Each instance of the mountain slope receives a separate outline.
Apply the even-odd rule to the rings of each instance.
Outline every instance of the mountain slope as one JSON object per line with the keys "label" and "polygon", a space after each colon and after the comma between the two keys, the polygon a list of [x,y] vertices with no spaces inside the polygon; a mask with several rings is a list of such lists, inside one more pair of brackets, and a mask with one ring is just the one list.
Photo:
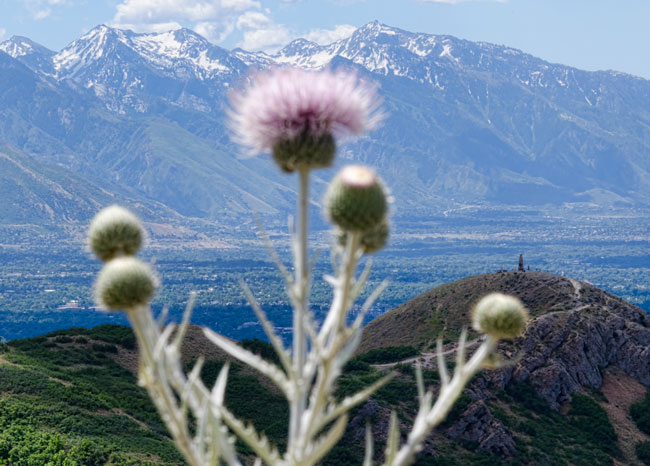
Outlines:
{"label": "mountain slope", "polygon": [[[290,182],[274,172],[268,160],[257,161],[253,166],[238,157],[238,152],[229,141],[223,123],[192,110],[169,106],[160,108],[159,116],[138,115],[122,116],[114,114],[86,93],[80,94],[63,84],[42,76],[0,51],[0,76],[6,84],[0,88],[0,140],[28,153],[43,163],[43,167],[54,166],[60,171],[69,170],[69,177],[86,178],[114,195],[151,205],[166,205],[158,215],[163,219],[169,209],[185,217],[232,219],[239,215],[249,216],[252,210],[265,214],[288,208],[293,191],[277,181]],[[60,220],[65,220],[63,213],[55,209],[52,214]],[[18,203],[21,197],[17,191],[11,201]]]}
{"label": "mountain slope", "polygon": [[[263,157],[243,162],[236,160],[239,149],[229,141],[226,116],[228,90],[241,85],[249,71],[272,66],[296,65],[312,69],[330,66],[356,70],[362,78],[376,83],[388,115],[384,126],[357,141],[342,142],[338,164],[355,160],[376,166],[396,196],[395,216],[425,218],[450,208],[469,204],[483,206],[581,206],[647,208],[650,204],[650,81],[615,72],[589,72],[547,62],[509,47],[467,41],[448,36],[413,33],[373,22],[356,30],[350,37],[322,47],[300,38],[274,55],[220,49],[195,33],[184,29],[158,34],[139,34],[100,25],[55,54],[23,38],[13,38],[0,45],[0,77],[0,139],[37,156],[47,155],[65,163],[77,174],[117,182],[125,192],[162,202],[182,215],[213,219],[227,211],[238,214],[254,208],[282,219],[294,201],[291,180],[281,176]],[[193,165],[204,163],[208,158],[225,161],[221,168],[208,164],[200,174]],[[151,150],[153,133],[175,135]],[[271,197],[262,196],[260,186],[271,186]],[[317,205],[323,186],[317,182],[314,200]],[[171,159],[180,177],[169,176]],[[153,153],[158,160],[152,164],[143,161]],[[168,192],[154,184],[156,178],[161,186],[173,186]],[[184,158],[178,156],[178,148],[187,147]]]}
{"label": "mountain slope", "polygon": [[53,59],[55,52],[35,42],[28,38],[20,36],[14,36],[0,44],[0,50],[15,58],[17,58],[29,67],[45,74],[54,74]]}
{"label": "mountain slope", "polygon": [[[0,145],[0,194],[4,200],[11,200],[0,205],[0,216],[8,223],[48,223],[58,220],[73,222],[87,219],[102,206],[115,202],[115,197],[108,192],[55,166],[45,167],[32,157],[19,151]],[[20,202],[14,202],[20,198]]]}
{"label": "mountain slope", "polygon": [[240,76],[248,67],[225,50],[210,44],[207,40],[190,30],[181,29],[160,34],[136,34],[99,25],[52,57],[53,66],[58,80],[70,82],[74,85],[89,89],[113,110],[122,113],[132,109],[142,113],[153,110],[157,99],[208,112],[217,110],[229,83]]}

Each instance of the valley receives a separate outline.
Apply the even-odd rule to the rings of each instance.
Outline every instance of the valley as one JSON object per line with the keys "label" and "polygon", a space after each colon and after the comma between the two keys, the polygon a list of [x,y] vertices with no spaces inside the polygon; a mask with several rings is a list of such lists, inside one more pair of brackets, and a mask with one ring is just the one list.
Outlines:
{"label": "valley", "polygon": [[[638,211],[609,212],[607,216],[596,210],[571,216],[555,211],[478,210],[470,208],[423,220],[398,220],[394,226],[390,246],[375,257],[368,293],[386,277],[391,282],[369,315],[371,319],[428,289],[470,275],[516,269],[519,254],[524,254],[525,267],[585,280],[650,311],[650,221]],[[175,229],[152,225],[150,245],[141,254],[154,263],[163,284],[153,304],[157,313],[167,305],[174,320],[179,319],[191,291],[199,293],[193,320],[195,324],[208,326],[233,338],[265,338],[253,312],[245,301],[237,280],[244,278],[277,325],[287,338],[291,319],[283,283],[265,248],[255,236],[255,227],[252,221],[235,237],[215,228],[204,234],[185,228],[186,237],[202,238],[184,245],[185,237],[178,236]],[[92,296],[92,282],[101,265],[84,250],[83,229],[80,225],[66,233],[53,231],[49,240],[41,233],[7,235],[0,252],[0,336],[9,339],[35,336],[49,331],[75,326],[88,327],[107,322],[125,324],[123,316],[97,311]],[[317,261],[311,303],[317,316],[322,316],[331,297],[329,288],[320,278],[332,269],[326,252]],[[285,264],[289,263],[288,238],[285,227],[273,225],[267,231]],[[314,233],[314,251],[328,247],[330,233],[321,229]],[[22,230],[17,226],[4,232]],[[320,213],[314,212],[315,224]]]}

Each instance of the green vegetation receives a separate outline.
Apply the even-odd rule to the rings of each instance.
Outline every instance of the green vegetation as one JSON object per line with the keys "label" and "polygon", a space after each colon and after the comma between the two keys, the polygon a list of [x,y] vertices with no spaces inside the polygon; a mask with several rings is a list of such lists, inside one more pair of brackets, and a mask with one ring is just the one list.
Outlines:
{"label": "green vegetation", "polygon": [[[246,421],[252,421],[258,432],[267,436],[272,443],[278,446],[281,451],[286,445],[286,427],[288,423],[288,408],[284,396],[269,382],[260,382],[260,378],[247,367],[239,363],[232,363],[230,368],[225,398],[227,407],[240,419]],[[201,374],[201,378],[208,387],[212,387],[223,365],[223,361],[208,361],[204,364]],[[244,443],[237,444],[241,452],[245,454],[253,454]],[[266,345],[263,352],[272,348],[267,344],[258,340],[256,346]]]}
{"label": "green vegetation", "polygon": [[617,449],[616,445],[617,439],[617,435],[604,409],[591,397],[583,394],[575,394],[573,396],[572,404],[569,415],[573,423],[588,439],[601,445],[602,450],[612,454],[617,454]]}
{"label": "green vegetation", "polygon": [[1,355],[0,366],[0,436],[0,465],[15,466],[52,465],[57,466],[132,465],[177,465],[181,460],[145,391],[137,386],[135,376],[108,357],[117,353],[116,341],[128,341],[129,328],[110,326],[104,326],[90,330],[75,329],[29,340],[10,341]]}
{"label": "green vegetation", "polygon": [[646,394],[645,398],[641,401],[634,404],[630,407],[630,415],[637,425],[640,430],[646,434],[650,435],[650,389]]}
{"label": "green vegetation", "polygon": [[606,413],[600,405],[588,395],[574,394],[572,403],[568,413],[564,415],[552,410],[546,401],[539,397],[529,383],[510,383],[499,396],[499,402],[492,402],[490,406],[495,417],[500,420],[514,433],[517,446],[517,454],[512,464],[523,465],[545,465],[608,466],[613,464],[613,458],[619,455],[616,445],[616,435]]}
{"label": "green vegetation", "polygon": [[[71,437],[51,432],[37,430],[30,426],[18,425],[14,424],[0,433],[0,466],[31,466],[36,465],[59,466],[118,466],[155,465],[158,461],[147,461],[144,457],[136,458],[114,452],[115,446],[98,439],[87,439],[77,440]],[[3,418],[0,422],[5,422]]]}
{"label": "green vegetation", "polygon": [[650,466],[650,441],[645,441],[637,443],[636,448],[636,453],[639,460],[646,466]]}
{"label": "green vegetation", "polygon": [[382,364],[396,362],[417,356],[419,352],[414,346],[388,346],[386,347],[376,348],[358,357],[358,360],[371,364]]}
{"label": "green vegetation", "polygon": [[[135,376],[114,361],[135,345],[130,328],[108,325],[90,329],[70,329],[27,340],[11,341],[0,348],[0,466],[31,466],[35,465],[70,466],[178,465],[183,464],[145,392],[137,386]],[[435,456],[421,455],[416,464],[421,466],[554,465],[598,466],[613,465],[612,458],[621,456],[616,447],[616,436],[605,412],[591,396],[576,393],[566,415],[556,412],[526,383],[511,383],[487,403],[493,416],[512,433],[517,449],[511,458],[505,458],[482,451],[477,442],[451,441],[444,432],[454,425],[473,401],[468,393],[463,394],[434,436]],[[415,375],[412,364],[400,363],[390,367],[397,377],[373,396],[377,406],[369,414],[363,405],[351,411],[350,420],[365,412],[323,463],[327,466],[360,464],[364,456],[363,438],[366,421],[370,421],[376,431],[384,429],[392,408],[397,408],[401,423],[408,426],[417,411]],[[251,368],[232,362],[225,402],[237,416],[256,425],[272,442],[282,448],[286,441],[287,404],[272,384],[262,379]],[[373,367],[368,361],[384,360],[395,353],[394,349],[385,353],[373,352],[355,357],[347,365],[339,382],[337,397],[349,395],[382,377],[387,372]],[[271,346],[261,340],[246,340],[242,344],[268,360],[276,359]],[[200,375],[211,386],[223,365],[223,360],[207,360]],[[435,391],[439,385],[439,374],[433,370],[423,370],[425,385]],[[648,441],[637,445],[637,456],[646,462],[650,452]],[[375,447],[376,453],[384,450],[383,442],[378,435]],[[237,444],[243,455],[251,453],[244,444]]]}

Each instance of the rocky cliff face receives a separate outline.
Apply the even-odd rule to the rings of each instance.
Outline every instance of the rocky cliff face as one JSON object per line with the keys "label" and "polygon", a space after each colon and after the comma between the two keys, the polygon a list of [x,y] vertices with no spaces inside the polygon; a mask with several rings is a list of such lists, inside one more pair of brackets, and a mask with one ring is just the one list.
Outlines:
{"label": "rocky cliff face", "polygon": [[558,409],[562,404],[570,401],[572,393],[589,388],[600,389],[603,382],[603,369],[611,365],[622,369],[626,374],[646,387],[650,386],[650,316],[643,310],[589,284],[547,274],[529,274],[530,280],[560,281],[572,287],[562,310],[556,307],[534,318],[530,324],[524,337],[516,342],[502,345],[505,351],[521,354],[521,360],[513,367],[488,376],[503,386],[511,380],[516,382],[530,381],[540,396],[547,400],[553,409]]}
{"label": "rocky cliff face", "polygon": [[[542,272],[503,272],[472,277],[437,288],[421,295],[369,324],[362,342],[362,351],[381,346],[412,345],[421,348],[426,359],[431,342],[439,336],[449,338],[449,330],[469,324],[469,310],[480,297],[492,291],[497,291],[518,296],[530,310],[532,318],[524,336],[514,341],[504,342],[498,348],[504,359],[512,361],[511,366],[495,371],[486,371],[479,375],[467,389],[470,401],[458,419],[443,430],[447,438],[476,443],[481,450],[506,458],[516,451],[515,435],[491,412],[490,402],[500,402],[499,398],[510,386],[525,383],[534,390],[536,396],[546,401],[552,411],[567,413],[574,393],[600,392],[607,371],[614,371],[646,388],[650,386],[650,317],[646,311],[587,283]],[[634,465],[634,460],[627,457],[626,461]]]}

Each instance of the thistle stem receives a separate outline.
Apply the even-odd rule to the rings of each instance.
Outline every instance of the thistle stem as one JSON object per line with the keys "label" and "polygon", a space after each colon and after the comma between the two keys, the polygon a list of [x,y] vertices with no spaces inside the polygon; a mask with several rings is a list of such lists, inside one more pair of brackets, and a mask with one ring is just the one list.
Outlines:
{"label": "thistle stem", "polygon": [[295,396],[291,403],[290,428],[290,444],[295,444],[301,433],[301,421],[306,405],[306,384],[303,378],[303,371],[306,358],[306,341],[304,327],[305,315],[308,307],[309,287],[310,282],[307,255],[308,212],[309,200],[309,169],[299,169],[298,228],[296,242],[294,246],[295,276],[295,290],[296,304],[293,316],[293,360],[295,375],[294,383],[296,384]]}
{"label": "thistle stem", "polygon": [[160,412],[178,447],[190,465],[200,466],[200,462],[196,457],[188,431],[184,416],[180,416],[170,385],[160,382],[164,375],[155,373],[158,368],[157,361],[153,354],[153,350],[160,335],[148,309],[133,309],[127,313],[139,343],[140,357],[140,377],[160,411]]}
{"label": "thistle stem", "polygon": [[[344,264],[339,272],[337,286],[335,290],[333,305],[328,317],[332,316],[332,331],[326,354],[321,363],[319,374],[313,389],[305,428],[307,437],[310,441],[322,427],[316,420],[321,416],[328,400],[328,396],[331,392],[334,380],[331,375],[334,368],[334,360],[338,354],[332,352],[332,348],[339,346],[340,339],[345,338],[342,329],[345,325],[345,317],[350,306],[350,293],[357,262],[357,254],[360,237],[360,233],[352,231],[348,237],[344,255]],[[329,334],[326,328],[324,338],[327,338]]]}

